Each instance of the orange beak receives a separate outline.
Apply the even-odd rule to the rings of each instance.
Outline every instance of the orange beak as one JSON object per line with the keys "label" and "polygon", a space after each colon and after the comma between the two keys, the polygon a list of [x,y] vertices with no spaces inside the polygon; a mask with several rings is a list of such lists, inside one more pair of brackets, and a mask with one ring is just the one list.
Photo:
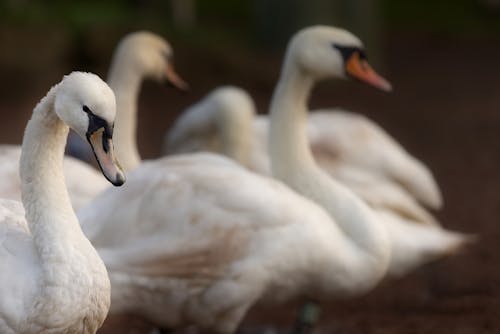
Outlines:
{"label": "orange beak", "polygon": [[346,66],[346,72],[352,77],[362,82],[364,82],[381,90],[388,92],[392,90],[391,84],[385,79],[376,73],[365,59],[361,59],[359,52],[354,52],[347,61]]}
{"label": "orange beak", "polygon": [[165,75],[168,82],[169,83],[176,88],[180,90],[185,91],[189,90],[189,86],[175,71],[172,64],[168,64],[168,65],[165,71]]}

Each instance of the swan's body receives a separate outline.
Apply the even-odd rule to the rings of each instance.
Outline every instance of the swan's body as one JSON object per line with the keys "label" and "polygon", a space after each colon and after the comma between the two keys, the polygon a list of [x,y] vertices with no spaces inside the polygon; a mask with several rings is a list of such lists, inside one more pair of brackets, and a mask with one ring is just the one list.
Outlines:
{"label": "swan's body", "polygon": [[[20,334],[95,333],[104,320],[110,305],[110,286],[106,270],[96,251],[82,232],[70,202],[65,185],[62,164],[69,124],[81,135],[89,137],[103,171],[112,182],[119,185],[122,181],[113,161],[111,141],[106,148],[99,146],[109,139],[103,134],[113,121],[115,110],[114,94],[98,76],[85,73],[75,72],[64,78],[62,82],[52,88],[36,107],[26,129],[23,141],[20,168],[23,205],[16,201],[0,199],[0,333],[5,334]],[[82,104],[92,107],[92,119],[82,111]]]}
{"label": "swan's body", "polygon": [[[81,208],[100,192],[109,185],[99,172],[91,166],[77,159],[66,156],[63,165],[66,184],[73,208],[77,210]],[[21,147],[16,145],[0,145],[0,174],[3,180],[0,185],[0,198],[4,198],[21,201],[21,188],[19,176],[19,161],[21,153]]]}
{"label": "swan's body", "polygon": [[258,300],[265,302],[278,302],[302,296],[319,299],[344,298],[364,293],[376,284],[385,271],[385,259],[381,263],[365,253],[340,230],[332,219],[319,207],[276,181],[251,173],[230,160],[211,154],[191,154],[145,162],[135,170],[128,174],[127,184],[121,189],[108,189],[93,200],[92,210],[84,210],[78,213],[84,230],[98,250],[107,267],[113,289],[110,313],[134,313],[144,316],[158,325],[172,327],[193,324],[222,333],[233,332],[250,306]]}
{"label": "swan's body", "polygon": [[[375,122],[359,114],[343,111],[319,110],[310,113],[308,119],[310,144],[318,164],[334,177],[361,192],[365,186],[370,189],[371,182],[394,189],[399,188],[425,205],[438,210],[442,205],[442,196],[439,188],[430,170],[420,161],[407,152],[403,147]],[[372,201],[377,201],[374,195]]]}
{"label": "swan's body", "polygon": [[[303,296],[319,299],[336,299],[362,294],[375,286],[385,275],[389,264],[390,248],[385,228],[381,226],[373,212],[351,192],[328,177],[323,187],[323,198],[312,196],[321,206],[294,192],[277,181],[254,174],[228,159],[209,154],[195,154],[144,162],[128,174],[128,182],[122,192],[109,188],[79,213],[83,228],[97,248],[108,268],[113,288],[112,293],[111,312],[136,312],[160,325],[171,327],[193,324],[222,333],[233,333],[250,306],[258,300],[278,302]],[[307,168],[303,176],[304,185],[316,186],[317,173]],[[288,123],[293,123],[294,115],[290,110]],[[294,145],[282,149],[289,151],[296,150]],[[305,166],[299,165],[292,170],[298,171]]]}

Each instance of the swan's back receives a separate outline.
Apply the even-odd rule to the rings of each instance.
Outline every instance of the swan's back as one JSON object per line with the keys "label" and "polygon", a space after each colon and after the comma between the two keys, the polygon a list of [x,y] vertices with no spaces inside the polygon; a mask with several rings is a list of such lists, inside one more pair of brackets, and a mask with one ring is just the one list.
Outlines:
{"label": "swan's back", "polygon": [[[309,210],[323,212],[315,204],[296,194],[278,181],[251,173],[233,161],[218,155],[206,153],[197,154],[181,155],[145,162],[137,169],[128,174],[127,183],[119,189],[110,188],[98,196],[78,213],[83,228],[95,246],[115,247],[128,239],[132,240],[141,235],[147,235],[160,230],[166,232],[171,229],[173,239],[177,238],[179,229],[199,231],[198,221],[206,219],[218,224],[219,214],[233,213],[231,225],[248,224],[255,226],[287,222],[279,216],[285,214],[284,210],[288,203],[294,202],[301,206],[307,206]],[[122,205],[127,207],[122,218],[115,210]],[[174,223],[173,220],[182,220],[186,223]],[[260,217],[254,220],[249,217]]]}
{"label": "swan's back", "polygon": [[217,115],[213,112],[204,107],[203,102],[192,106],[183,113],[176,121],[170,130],[166,134],[163,145],[163,149],[166,154],[176,154],[189,153],[203,151],[221,151],[222,149],[220,142],[220,135],[217,128],[215,119]]}
{"label": "swan's back", "polygon": [[[202,153],[169,157],[145,163],[127,175],[127,182],[118,192],[111,188],[101,194],[78,213],[84,230],[98,250],[106,265],[113,285],[111,312],[137,312],[160,324],[175,326],[188,322],[209,328],[219,328],[227,316],[230,327],[236,325],[244,313],[258,299],[280,300],[306,293],[314,294],[317,290],[338,289],[327,297],[362,293],[364,275],[355,275],[347,269],[356,259],[352,244],[343,235],[324,210],[314,203],[295,193],[279,182],[250,172],[229,159],[211,154]],[[324,279],[317,271],[325,265],[336,269],[335,278]]]}
{"label": "swan's back", "polygon": [[344,178],[343,170],[354,169],[374,176],[385,182],[401,187],[421,202],[433,208],[439,208],[442,204],[442,196],[438,186],[430,170],[422,163],[411,155],[380,126],[363,115],[335,109],[337,110],[315,111],[310,113],[308,119],[310,144],[317,162],[333,176],[345,181],[348,186],[350,182],[357,182],[348,176]]}
{"label": "swan's back", "polygon": [[[255,107],[252,99],[248,93],[242,89],[234,86],[222,86],[209,93],[206,97],[183,112],[166,135],[164,142],[164,153],[169,154],[189,153],[202,151],[223,152],[228,155],[234,154],[237,159],[250,140],[252,142],[250,125],[255,114]],[[244,159],[246,164],[246,155]]]}
{"label": "swan's back", "polygon": [[3,182],[0,182],[0,198],[5,198],[20,201],[21,199],[21,187],[19,173],[19,162],[21,151],[20,146],[10,145],[0,145],[0,176]]}
{"label": "swan's back", "polygon": [[24,211],[22,203],[12,200],[0,199],[0,283],[0,321],[0,332],[8,334],[14,333],[13,328],[19,328],[19,323],[27,320],[23,318],[26,313],[26,308],[31,305],[25,305],[24,302],[32,299],[36,292],[34,291],[39,273],[40,268],[37,255],[34,247],[32,235],[30,233],[24,217]]}

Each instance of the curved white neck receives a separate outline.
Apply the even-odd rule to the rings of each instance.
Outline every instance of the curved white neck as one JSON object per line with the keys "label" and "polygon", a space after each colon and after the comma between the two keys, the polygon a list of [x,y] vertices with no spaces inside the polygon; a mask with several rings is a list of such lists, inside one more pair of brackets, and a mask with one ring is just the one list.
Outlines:
{"label": "curved white neck", "polygon": [[270,109],[270,124],[269,147],[271,157],[272,173],[275,177],[287,182],[293,179],[286,176],[293,170],[300,171],[307,169],[318,169],[311,151],[309,147],[309,141],[307,135],[307,103],[313,84],[313,79],[305,75],[296,66],[292,66],[286,61],[283,71],[272,98]]}
{"label": "curved white neck", "polygon": [[32,322],[46,328],[54,325],[61,326],[68,326],[68,332],[73,332],[77,328],[87,333],[95,332],[106,316],[110,301],[110,286],[106,269],[97,253],[83,233],[71,205],[64,181],[63,166],[63,159],[68,127],[58,118],[53,109],[55,96],[58,86],[54,86],[35,108],[32,117],[28,123],[23,140],[20,164],[20,171],[22,190],[22,199],[29,228],[31,232],[36,252],[40,276],[34,278],[35,302],[26,306]]}
{"label": "curved white neck", "polygon": [[125,60],[117,59],[113,61],[108,77],[108,84],[115,93],[117,113],[115,121],[114,133],[113,135],[116,155],[122,166],[125,171],[129,171],[137,167],[141,163],[141,158],[138,150],[136,133],[137,129],[137,113],[138,97],[141,84],[143,78],[141,74],[136,72],[127,64]]}
{"label": "curved white neck", "polygon": [[347,237],[358,250],[358,267],[371,268],[375,270],[376,275],[382,275],[384,270],[387,266],[389,255],[388,241],[385,229],[378,222],[372,212],[362,201],[320,169],[317,165],[310,149],[306,130],[307,124],[307,102],[314,80],[288,59],[285,63],[282,74],[273,97],[270,110],[271,120],[270,128],[269,147],[273,176],[287,184],[293,189],[322,206]]}
{"label": "curved white neck", "polygon": [[63,171],[63,161],[66,139],[69,129],[57,116],[53,111],[55,95],[58,86],[54,86],[35,108],[32,117],[28,123],[24,136],[20,164],[20,171],[22,191],[22,200],[26,213],[26,217],[43,268],[48,280],[52,282],[59,278],[67,281],[70,275],[62,275],[62,271],[76,273],[82,270],[68,267],[79,266],[85,268],[86,264],[81,261],[74,261],[75,250],[80,250],[88,260],[100,262],[97,254],[83,233],[73,210],[66,188]]}
{"label": "curved white neck", "polygon": [[253,119],[255,115],[251,111],[239,110],[231,110],[223,112],[219,109],[218,112],[224,114],[216,116],[216,125],[221,138],[221,146],[223,154],[237,161],[244,166],[249,166],[251,162],[251,157],[250,157],[253,147],[253,143],[254,136],[253,129]]}

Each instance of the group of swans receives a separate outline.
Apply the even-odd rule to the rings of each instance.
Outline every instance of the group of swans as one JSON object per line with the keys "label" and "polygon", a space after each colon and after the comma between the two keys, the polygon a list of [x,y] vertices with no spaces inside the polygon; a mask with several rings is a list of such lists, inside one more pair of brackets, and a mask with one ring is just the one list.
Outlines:
{"label": "group of swans", "polygon": [[20,179],[23,204],[13,200],[0,199],[0,332],[5,334],[74,333],[95,333],[106,317],[110,303],[110,284],[105,266],[95,249],[82,232],[68,196],[63,173],[63,156],[69,126],[90,143],[103,173],[110,182],[118,186],[124,183],[124,175],[115,161],[111,138],[115,112],[115,100],[112,90],[98,77],[89,73],[73,72],[52,88],[36,107],[25,131],[20,160]]}
{"label": "group of swans", "polygon": [[[468,238],[458,233],[447,232],[418,210],[399,211],[393,206],[401,204],[387,196],[378,202],[377,196],[363,196],[364,185],[354,189],[364,201],[318,166],[312,154],[307,133],[307,99],[315,82],[322,79],[353,77],[385,91],[390,85],[368,66],[360,40],[347,31],[328,27],[312,27],[300,31],[291,40],[271,106],[269,136],[271,178],[254,173],[228,158],[208,153],[194,153],[141,162],[135,141],[137,96],[142,78],[168,79],[181,89],[187,86],[170,67],[171,49],[164,40],[148,33],[137,33],[125,38],[116,51],[110,72],[109,83],[115,94],[118,112],[114,131],[117,155],[128,171],[127,182],[121,189],[109,188],[90,201],[78,214],[82,228],[106,266],[112,288],[109,297],[109,285],[103,284],[80,300],[79,289],[89,289],[89,284],[109,283],[98,256],[78,228],[58,225],[64,233],[51,229],[37,229],[36,220],[75,219],[65,192],[61,166],[49,167],[50,173],[40,175],[25,139],[21,163],[24,203],[30,228],[21,223],[22,208],[10,202],[2,204],[7,230],[0,230],[0,266],[19,268],[18,272],[5,276],[1,270],[0,279],[16,286],[5,287],[12,293],[21,293],[0,303],[0,330],[32,333],[17,326],[44,326],[63,333],[73,326],[87,327],[89,333],[95,332],[104,317],[111,297],[110,313],[137,313],[161,326],[171,328],[191,324],[221,333],[233,333],[249,308],[257,302],[281,302],[293,298],[336,299],[369,292],[387,273],[403,273],[465,244]],[[109,103],[90,103],[97,98],[105,99],[110,88],[101,88],[98,98],[74,87],[57,98],[60,89],[52,89],[48,96],[56,95],[53,110],[72,126],[73,119],[60,111],[87,102],[89,119],[105,128],[91,129],[110,140],[113,109]],[[420,208],[412,195],[429,205],[440,206],[440,195],[426,169],[413,160],[411,166],[419,166],[428,184],[417,189],[382,168],[377,173],[385,180],[382,186],[371,176],[378,189],[393,189],[410,199],[413,207]],[[113,164],[112,145],[104,141],[96,154],[107,177],[118,184],[123,180],[121,172],[110,174]],[[395,153],[410,161],[407,154],[389,137],[367,120],[361,120],[378,131]],[[367,144],[366,151],[373,155],[353,158],[363,172],[370,157],[378,153]],[[239,148],[228,154],[242,163],[251,166],[245,152]],[[246,123],[248,137],[241,137],[241,145],[250,145],[252,113]],[[31,314],[12,300],[14,298],[37,308]],[[75,129],[82,135],[82,124],[87,118],[80,115]],[[23,276],[24,271],[38,272],[42,280]],[[43,131],[26,131],[33,139],[44,136]],[[64,144],[60,144],[60,157],[44,163],[61,163]],[[57,270],[35,261],[53,260]],[[224,145],[240,138],[232,134],[223,139]],[[69,78],[83,76],[72,74],[56,87],[64,87]],[[40,183],[50,184],[59,181],[59,187],[42,187]],[[38,139],[33,145],[38,150],[45,149]],[[12,260],[6,263],[2,258],[13,254]],[[68,250],[74,239],[78,246]],[[85,246],[86,254],[77,252]],[[54,312],[63,306],[64,313]],[[107,152],[107,159],[99,158]]]}
{"label": "group of swans", "polygon": [[[337,298],[361,294],[373,288],[384,276],[390,261],[390,242],[385,228],[363,201],[329,177],[319,180],[315,170],[307,169],[300,173],[301,184],[294,191],[276,180],[254,174],[232,161],[213,154],[202,153],[170,157],[144,162],[128,174],[128,182],[119,192],[109,189],[99,195],[79,215],[83,228],[106,263],[112,285],[111,312],[131,312],[143,315],[162,327],[175,327],[190,323],[222,333],[233,333],[247,311],[256,301],[279,302],[295,297]],[[324,27],[305,29],[292,40],[281,80],[274,100],[289,104],[290,94],[295,97],[297,92],[280,95],[282,85],[292,83],[289,76],[297,69],[296,61],[303,61],[304,70],[320,61],[328,61],[320,75],[325,76],[343,76],[346,61],[332,43],[346,43],[345,47],[354,46],[360,53],[361,43],[346,31]],[[282,123],[301,125],[294,118],[297,110],[272,106],[271,115],[284,110]],[[307,157],[300,146],[290,143],[283,152],[302,160]],[[324,190],[309,199],[308,189],[319,189],[318,183]],[[299,131],[292,136],[304,137]],[[325,73],[326,65],[332,69]]]}
{"label": "group of swans", "polygon": [[[348,187],[373,207],[387,209],[412,220],[434,224],[435,220],[416,200],[434,209],[440,208],[442,204],[442,195],[429,169],[419,161],[410,155],[378,125],[361,115],[337,109],[310,112],[307,121],[307,131],[311,149],[318,164],[333,177]],[[188,109],[179,118],[165,137],[164,150],[166,154],[175,154],[202,151],[209,151],[225,154],[256,172],[266,175],[271,175],[269,156],[267,152],[268,130],[268,117],[263,115],[256,116],[254,103],[249,95],[238,87],[228,86],[218,88],[201,101]]]}
{"label": "group of swans", "polygon": [[[111,313],[137,313],[164,327],[175,327],[190,324],[224,333],[233,332],[248,308],[258,300],[277,301],[308,294],[321,299],[360,294],[372,288],[386,273],[401,274],[435,258],[460,248],[468,240],[466,236],[444,230],[425,217],[415,224],[403,214],[397,215],[386,207],[374,212],[347,189],[317,167],[311,155],[306,134],[306,100],[314,80],[325,77],[344,77],[348,60],[338,48],[353,49],[350,55],[354,60],[362,53],[360,40],[342,30],[324,27],[315,27],[300,32],[291,42],[280,81],[273,100],[271,124],[278,124],[278,128],[270,130],[270,146],[281,144],[270,156],[276,176],[295,191],[274,180],[254,174],[235,163],[216,155],[205,153],[187,154],[143,162],[128,175],[128,183],[119,191],[109,188],[86,207],[97,210],[81,210],[79,215],[83,228],[98,250],[107,266],[114,289],[112,293]],[[387,136],[377,130],[393,151],[410,161],[407,154]],[[239,128],[226,138],[246,145]],[[434,205],[439,206],[440,196],[434,183],[430,183],[434,193]],[[366,71],[372,80],[374,75],[363,60],[359,60]],[[422,174],[433,182],[426,169],[421,166]],[[117,209],[127,202],[126,211]],[[379,80],[382,89],[388,85]],[[302,95],[303,100],[292,100]],[[226,120],[231,114],[220,117]],[[236,149],[235,156],[242,152]]]}
{"label": "group of swans", "polygon": [[[445,230],[437,225],[437,221],[415,199],[434,209],[440,208],[442,204],[441,193],[431,173],[426,166],[410,155],[378,125],[361,115],[341,110],[312,111],[307,118],[308,139],[314,157],[322,169],[354,192],[369,204],[388,226],[389,232],[393,234],[393,254],[389,275],[401,276],[421,265],[443,256],[454,253],[473,239],[462,234]],[[203,100],[186,110],[176,122],[165,138],[164,149],[167,154],[175,154],[202,151],[218,152],[228,156],[260,174],[271,175],[269,157],[267,153],[268,121],[266,116],[255,116],[255,106],[250,96],[238,87],[228,86],[216,89]]]}

